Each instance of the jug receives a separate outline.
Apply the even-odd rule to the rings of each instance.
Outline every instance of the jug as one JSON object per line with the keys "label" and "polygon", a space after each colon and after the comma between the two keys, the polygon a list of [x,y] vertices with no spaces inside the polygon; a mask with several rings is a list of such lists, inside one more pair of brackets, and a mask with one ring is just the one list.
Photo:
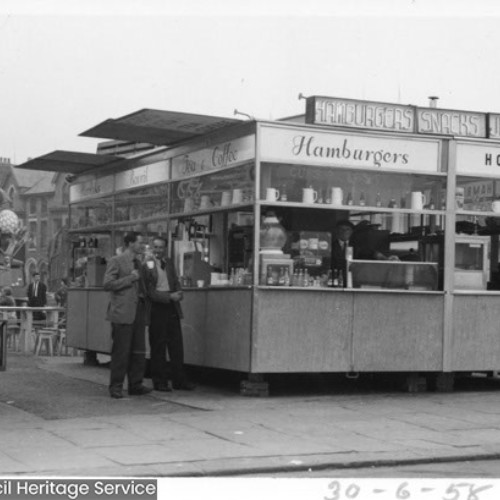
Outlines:
{"label": "jug", "polygon": [[416,210],[422,210],[424,206],[426,203],[426,199],[425,195],[421,192],[417,191],[413,191],[412,193],[411,191],[411,209]]}
{"label": "jug", "polygon": [[193,210],[194,208],[194,203],[192,198],[186,198],[184,201],[184,212],[189,212]]}
{"label": "jug", "polygon": [[231,192],[229,191],[225,191],[223,192],[222,193],[221,202],[221,206],[226,206],[230,204],[231,198]]}
{"label": "jug", "polygon": [[204,209],[209,208],[210,204],[211,204],[210,197],[207,195],[203,195],[201,196],[200,205],[200,209]]}
{"label": "jug", "polygon": [[334,205],[342,205],[343,203],[343,192],[342,188],[338,187],[332,187],[331,190],[331,204]]}
{"label": "jug", "polygon": [[308,187],[310,188],[303,188],[303,200],[302,198],[303,203],[312,204],[316,202],[318,198],[318,192],[313,189],[314,188]]}
{"label": "jug", "polygon": [[234,204],[238,204],[242,203],[243,199],[243,194],[242,189],[236,188],[237,189],[233,189],[232,196],[232,203]]}
{"label": "jug", "polygon": [[271,187],[270,187],[266,189],[266,201],[268,201],[275,202],[279,200],[280,194],[279,190]]}
{"label": "jug", "polygon": [[457,209],[462,209],[464,208],[465,200],[465,189],[466,188],[457,186],[455,190],[455,204]]}

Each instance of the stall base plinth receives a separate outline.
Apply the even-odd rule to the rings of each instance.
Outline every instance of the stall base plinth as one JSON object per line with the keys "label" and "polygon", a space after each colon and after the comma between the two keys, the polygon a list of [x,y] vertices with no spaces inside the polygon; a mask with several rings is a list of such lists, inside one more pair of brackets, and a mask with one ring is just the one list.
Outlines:
{"label": "stall base plinth", "polygon": [[99,362],[97,358],[97,353],[94,351],[85,351],[84,353],[84,357],[83,364],[86,366],[98,366]]}
{"label": "stall base plinth", "polygon": [[269,386],[268,382],[247,380],[245,380],[240,382],[240,394],[244,396],[253,397],[269,397]]}
{"label": "stall base plinth", "polygon": [[410,373],[406,378],[406,388],[407,392],[411,393],[426,392],[427,390],[427,380],[425,377],[421,376],[416,373]]}
{"label": "stall base plinth", "polygon": [[436,377],[436,392],[452,392],[454,389],[454,384],[455,378],[454,373],[439,373]]}

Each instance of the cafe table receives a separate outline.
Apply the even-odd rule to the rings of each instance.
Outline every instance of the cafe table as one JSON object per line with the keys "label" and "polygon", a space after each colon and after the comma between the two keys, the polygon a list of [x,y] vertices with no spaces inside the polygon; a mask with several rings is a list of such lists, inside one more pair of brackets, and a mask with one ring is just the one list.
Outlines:
{"label": "cafe table", "polygon": [[20,327],[20,338],[19,344],[21,351],[27,353],[32,351],[33,347],[32,343],[33,321],[33,312],[45,312],[46,318],[41,326],[53,327],[57,327],[60,313],[64,312],[65,308],[57,306],[34,307],[6,306],[0,306],[0,315],[5,317],[4,313],[13,312],[19,313]]}

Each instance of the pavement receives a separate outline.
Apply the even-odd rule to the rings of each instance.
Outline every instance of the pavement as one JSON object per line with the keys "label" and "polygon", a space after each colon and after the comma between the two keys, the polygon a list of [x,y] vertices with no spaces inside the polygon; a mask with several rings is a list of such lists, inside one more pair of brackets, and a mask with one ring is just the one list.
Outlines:
{"label": "pavement", "polygon": [[343,469],[420,463],[500,458],[500,379],[470,378],[451,393],[424,392],[407,393],[386,385],[374,389],[358,388],[354,380],[335,378],[332,386],[325,389],[325,380],[320,385],[300,386],[292,375],[267,398],[246,397],[239,394],[237,385],[217,380],[198,372],[198,387],[194,392],[178,391],[112,400],[107,393],[109,370],[102,366],[84,366],[82,358],[69,356],[53,357],[27,355],[9,352],[7,370],[0,373],[0,475],[5,476],[176,477],[223,477],[338,468]]}

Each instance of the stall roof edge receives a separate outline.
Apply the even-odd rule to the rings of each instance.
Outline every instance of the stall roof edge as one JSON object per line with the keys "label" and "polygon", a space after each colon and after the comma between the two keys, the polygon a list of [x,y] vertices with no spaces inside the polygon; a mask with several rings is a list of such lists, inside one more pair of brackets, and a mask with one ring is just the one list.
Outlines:
{"label": "stall roof edge", "polygon": [[169,146],[178,142],[200,136],[212,131],[231,126],[243,122],[238,119],[171,111],[144,108],[116,119],[107,119],[91,128],[79,134],[80,136],[148,143],[163,146]]}
{"label": "stall roof edge", "polygon": [[107,166],[114,162],[123,161],[124,158],[110,155],[100,155],[92,153],[87,153],[59,150],[29,160],[15,167],[17,169],[26,169],[40,171],[46,171],[59,172],[73,174],[79,174],[95,168]]}

